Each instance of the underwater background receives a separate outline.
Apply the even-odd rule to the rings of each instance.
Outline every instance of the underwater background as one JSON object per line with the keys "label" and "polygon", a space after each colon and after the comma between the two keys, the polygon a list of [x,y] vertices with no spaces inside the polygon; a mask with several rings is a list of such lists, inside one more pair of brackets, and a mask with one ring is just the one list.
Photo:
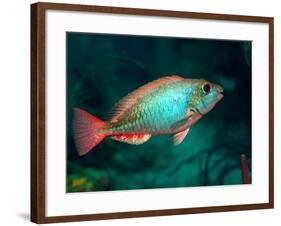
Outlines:
{"label": "underwater background", "polygon": [[[67,78],[67,181],[66,192],[73,192],[116,190],[201,186],[242,184],[241,166],[240,157],[245,154],[247,160],[249,173],[251,176],[251,41],[212,40],[204,39],[165,37],[99,34],[67,32]],[[92,114],[101,119],[105,120],[114,104],[129,93],[146,83],[167,75],[179,75],[186,78],[203,78],[211,82],[220,84],[224,90],[224,98],[216,105],[214,109],[193,125],[184,141],[178,146],[173,145],[172,135],[153,136],[149,141],[141,145],[131,145],[113,140],[107,137],[85,156],[79,156],[74,145],[71,125],[74,107],[78,107]]]}

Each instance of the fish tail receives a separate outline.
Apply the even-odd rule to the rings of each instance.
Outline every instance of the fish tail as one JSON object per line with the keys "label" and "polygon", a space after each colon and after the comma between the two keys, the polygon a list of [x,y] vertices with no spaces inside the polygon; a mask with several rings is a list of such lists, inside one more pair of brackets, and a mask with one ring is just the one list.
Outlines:
{"label": "fish tail", "polygon": [[72,124],[73,128],[73,132],[75,145],[78,152],[80,156],[85,154],[87,153],[105,138],[107,135],[101,132],[100,134],[99,130],[104,127],[106,123],[103,121],[90,114],[83,110],[78,108],[74,108],[74,115]]}

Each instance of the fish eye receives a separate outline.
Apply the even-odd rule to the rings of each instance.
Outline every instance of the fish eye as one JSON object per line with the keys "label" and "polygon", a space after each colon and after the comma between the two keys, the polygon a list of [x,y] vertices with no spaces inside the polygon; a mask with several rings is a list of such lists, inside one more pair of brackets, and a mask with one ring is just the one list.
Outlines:
{"label": "fish eye", "polygon": [[204,84],[202,88],[204,92],[204,93],[208,94],[209,93],[211,89],[211,85],[209,83],[205,83],[207,84]]}

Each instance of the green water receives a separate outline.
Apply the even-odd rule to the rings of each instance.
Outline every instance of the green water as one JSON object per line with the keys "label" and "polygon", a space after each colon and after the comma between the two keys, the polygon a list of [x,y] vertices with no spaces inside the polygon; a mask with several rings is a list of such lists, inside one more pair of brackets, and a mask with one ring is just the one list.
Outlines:
{"label": "green water", "polygon": [[[242,184],[240,158],[241,154],[245,154],[248,162],[249,174],[251,174],[251,41],[229,41],[140,36],[112,35],[77,33],[67,33],[67,163],[67,192],[135,189],[222,185]],[[174,74],[189,78],[203,78],[223,86],[224,90],[224,97],[211,112],[206,115],[192,127],[183,143],[178,146],[173,145],[172,136],[166,135],[152,137],[149,141],[142,145],[137,146],[118,142],[107,137],[90,152],[82,157],[78,156],[73,140],[71,122],[74,107],[82,108],[99,118],[105,120],[110,110],[118,100],[132,91],[148,82],[164,76]]]}

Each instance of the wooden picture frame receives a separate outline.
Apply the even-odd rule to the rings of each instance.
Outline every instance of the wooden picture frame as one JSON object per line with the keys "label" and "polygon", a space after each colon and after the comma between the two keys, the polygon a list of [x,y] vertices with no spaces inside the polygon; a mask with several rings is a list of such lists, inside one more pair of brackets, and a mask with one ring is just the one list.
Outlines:
{"label": "wooden picture frame", "polygon": [[[244,210],[274,208],[274,162],[273,143],[274,131],[273,127],[274,119],[273,111],[274,95],[273,87],[274,53],[274,30],[274,22],[273,18],[267,17],[233,15],[172,11],[146,9],[128,8],[111,7],[83,5],[46,3],[37,3],[31,5],[31,221],[37,223],[48,223],[93,220],[157,216],[187,214]],[[268,110],[269,114],[268,161],[269,168],[268,183],[268,202],[233,205],[207,206],[200,207],[178,208],[134,211],[84,214],[79,214],[59,216],[46,216],[46,209],[46,141],[46,58],[46,13],[48,10],[87,13],[96,13],[141,16],[189,19],[224,21],[232,21],[252,23],[259,23],[268,25],[268,47],[269,51],[268,56],[269,91]]]}

